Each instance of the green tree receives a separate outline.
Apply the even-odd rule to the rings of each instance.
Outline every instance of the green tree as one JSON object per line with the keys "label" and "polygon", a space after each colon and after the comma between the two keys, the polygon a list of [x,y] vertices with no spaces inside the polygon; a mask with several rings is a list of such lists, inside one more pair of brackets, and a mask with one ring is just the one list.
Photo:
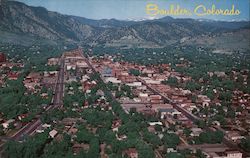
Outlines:
{"label": "green tree", "polygon": [[171,152],[167,154],[166,153],[166,158],[186,158],[180,153]]}
{"label": "green tree", "polygon": [[202,152],[200,149],[198,149],[195,154],[196,157],[199,158],[206,158],[206,157]]}
{"label": "green tree", "polygon": [[161,144],[161,142],[160,138],[156,135],[147,131],[146,129],[143,133],[144,140],[149,143],[153,145],[154,149],[155,148]]}
{"label": "green tree", "polygon": [[175,77],[169,77],[167,81],[162,81],[162,83],[168,85],[177,87],[178,83],[178,79]]}
{"label": "green tree", "polygon": [[23,158],[25,153],[23,149],[24,149],[24,145],[21,144],[17,142],[11,141],[7,142],[4,146],[4,153],[3,153],[6,158]]}
{"label": "green tree", "polygon": [[116,139],[115,133],[114,133],[111,131],[107,131],[104,136],[104,140],[108,143],[110,143]]}
{"label": "green tree", "polygon": [[131,69],[130,68],[129,73],[135,76],[139,76],[140,75],[140,71],[136,69]]}
{"label": "green tree", "polygon": [[157,132],[161,132],[162,131],[162,127],[161,126],[157,124],[156,126],[155,124],[155,129]]}
{"label": "green tree", "polygon": [[210,88],[204,92],[204,95],[208,96],[209,98],[213,100],[215,98],[215,94],[213,90],[213,89]]}
{"label": "green tree", "polygon": [[208,132],[203,132],[199,135],[198,140],[196,139],[198,143],[198,144],[207,143],[211,144],[220,143],[222,142],[224,136],[223,132],[219,131],[206,131]]}
{"label": "green tree", "polygon": [[247,139],[242,139],[240,144],[241,148],[243,148],[245,151],[250,152],[250,137],[245,138]]}
{"label": "green tree", "polygon": [[200,90],[201,86],[197,83],[192,81],[190,81],[186,83],[186,89],[190,90],[191,91]]}
{"label": "green tree", "polygon": [[206,122],[202,120],[199,120],[195,123],[197,124],[199,128],[205,128],[206,126]]}
{"label": "green tree", "polygon": [[94,158],[99,158],[99,142],[97,138],[93,138],[95,139],[91,139],[90,144],[90,148],[87,154],[89,156],[87,157]]}
{"label": "green tree", "polygon": [[3,128],[2,124],[1,126],[0,124],[0,136],[3,136],[5,134]]}
{"label": "green tree", "polygon": [[162,139],[165,146],[167,146],[169,148],[176,148],[176,146],[180,143],[180,139],[179,136],[173,133],[165,133],[163,139]]}
{"label": "green tree", "polygon": [[187,138],[188,137],[189,137],[192,131],[188,128],[184,128],[183,132]]}
{"label": "green tree", "polygon": [[76,141],[80,143],[90,143],[90,142],[94,137],[95,136],[88,131],[88,130],[83,127],[80,127],[79,130],[76,135],[77,136]]}
{"label": "green tree", "polygon": [[219,99],[223,101],[230,101],[232,98],[232,93],[230,92],[223,92],[219,95]]}
{"label": "green tree", "polygon": [[138,157],[141,158],[155,158],[155,155],[153,150],[149,145],[142,142],[138,142],[136,146],[136,148],[138,152]]}

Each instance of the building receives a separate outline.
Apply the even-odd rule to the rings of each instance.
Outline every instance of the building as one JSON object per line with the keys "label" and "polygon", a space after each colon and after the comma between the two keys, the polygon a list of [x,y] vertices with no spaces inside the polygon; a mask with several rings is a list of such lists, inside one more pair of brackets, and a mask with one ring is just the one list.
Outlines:
{"label": "building", "polygon": [[171,115],[176,111],[172,108],[161,108],[159,109],[158,110],[159,114],[160,112],[161,118],[162,119],[167,115]]}
{"label": "building", "polygon": [[128,157],[131,158],[138,158],[138,153],[136,149],[134,148],[130,148],[126,150],[123,152],[123,155]]}
{"label": "building", "polygon": [[84,81],[86,82],[82,83],[82,87],[83,91],[85,91],[89,90],[94,87],[96,86],[94,85],[98,84],[94,81],[88,82],[90,81]]}
{"label": "building", "polygon": [[213,158],[242,158],[242,153],[238,151],[232,150],[227,150],[223,152],[210,153],[210,157]]}
{"label": "building", "polygon": [[151,103],[159,104],[164,102],[161,96],[159,95],[151,95],[149,96],[150,100]]}
{"label": "building", "polygon": [[46,63],[50,66],[58,65],[60,60],[59,58],[50,58],[49,60],[48,58],[48,63]]}
{"label": "building", "polygon": [[31,72],[28,76],[26,76],[25,80],[31,82],[39,83],[41,78],[42,78],[40,73],[35,72]]}
{"label": "building", "polygon": [[203,131],[201,128],[191,128],[191,136],[195,136],[196,137],[200,135]]}
{"label": "building", "polygon": [[104,79],[106,80],[105,81],[106,83],[110,82],[116,84],[121,84],[121,80],[117,79],[119,78],[112,77],[108,77]]}
{"label": "building", "polygon": [[5,128],[5,129],[9,127],[10,124],[15,122],[15,120],[14,119],[10,119],[10,120],[5,121],[7,122],[2,123],[3,128]]}
{"label": "building", "polygon": [[0,52],[0,64],[2,62],[6,62],[6,58],[5,54]]}
{"label": "building", "polygon": [[43,76],[41,81],[41,85],[47,88],[51,88],[53,89],[57,80],[57,77],[58,71],[52,71],[48,72],[44,72],[44,76]]}
{"label": "building", "polygon": [[111,127],[113,131],[114,131],[118,132],[118,128],[121,126],[122,122],[120,119],[118,120],[114,120],[112,124],[112,127]]}
{"label": "building", "polygon": [[55,130],[53,130],[49,132],[50,137],[53,138],[59,133]]}
{"label": "building", "polygon": [[38,88],[39,87],[40,89],[41,84],[40,86],[40,81],[42,77],[40,73],[32,72],[27,76],[26,76],[25,80],[23,82],[24,85],[27,90],[31,91],[35,91],[37,87]]}
{"label": "building", "polygon": [[125,84],[131,87],[138,87],[142,86],[142,83],[140,82],[133,82],[131,83],[130,83]]}
{"label": "building", "polygon": [[19,73],[15,72],[10,72],[7,77],[8,77],[9,80],[17,80],[19,76]]}
{"label": "building", "polygon": [[101,73],[103,77],[112,77],[113,76],[112,73],[112,69],[109,67],[104,67],[104,68]]}
{"label": "building", "polygon": [[205,95],[199,95],[196,97],[198,97],[196,102],[200,104],[204,107],[209,106],[209,105],[211,101],[212,100]]}
{"label": "building", "polygon": [[241,135],[236,131],[229,131],[228,133],[227,131],[226,138],[235,142],[244,138],[245,138],[245,137]]}

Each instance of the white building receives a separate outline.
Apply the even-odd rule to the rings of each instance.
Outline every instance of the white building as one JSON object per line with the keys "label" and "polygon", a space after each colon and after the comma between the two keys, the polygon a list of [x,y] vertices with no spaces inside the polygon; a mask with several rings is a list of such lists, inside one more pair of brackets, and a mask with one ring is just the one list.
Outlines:
{"label": "white building", "polygon": [[118,79],[114,77],[108,77],[104,79],[106,80],[105,81],[106,83],[110,82],[116,84],[121,84],[121,80]]}
{"label": "white building", "polygon": [[15,122],[15,120],[13,119],[11,119],[7,121],[3,123],[2,122],[2,126],[6,129],[8,128],[11,123]]}
{"label": "white building", "polygon": [[142,83],[140,82],[134,82],[132,83],[127,83],[126,85],[130,86],[131,87],[138,87],[142,86]]}
{"label": "white building", "polygon": [[55,130],[53,130],[49,132],[50,137],[53,138],[57,135],[58,132]]}

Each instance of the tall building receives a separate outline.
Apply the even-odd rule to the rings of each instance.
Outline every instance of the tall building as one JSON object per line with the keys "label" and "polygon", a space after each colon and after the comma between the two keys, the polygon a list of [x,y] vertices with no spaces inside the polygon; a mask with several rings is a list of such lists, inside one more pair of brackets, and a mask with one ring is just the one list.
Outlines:
{"label": "tall building", "polygon": [[6,58],[5,54],[0,52],[0,62],[6,62]]}

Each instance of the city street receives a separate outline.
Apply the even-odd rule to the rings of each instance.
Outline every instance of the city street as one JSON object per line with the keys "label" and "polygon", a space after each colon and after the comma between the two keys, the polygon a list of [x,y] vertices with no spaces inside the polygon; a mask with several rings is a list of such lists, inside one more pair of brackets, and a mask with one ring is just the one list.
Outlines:
{"label": "city street", "polygon": [[[58,108],[63,106],[62,100],[63,96],[64,80],[64,58],[62,58],[60,64],[60,69],[58,74],[58,78],[56,84],[53,97],[52,100],[52,104],[47,107],[45,111],[46,112],[47,112],[53,109]],[[38,118],[29,123],[24,127],[21,129],[14,135],[10,138],[17,141],[21,141],[26,136],[28,136],[35,132],[36,129],[42,125],[40,118]]]}

